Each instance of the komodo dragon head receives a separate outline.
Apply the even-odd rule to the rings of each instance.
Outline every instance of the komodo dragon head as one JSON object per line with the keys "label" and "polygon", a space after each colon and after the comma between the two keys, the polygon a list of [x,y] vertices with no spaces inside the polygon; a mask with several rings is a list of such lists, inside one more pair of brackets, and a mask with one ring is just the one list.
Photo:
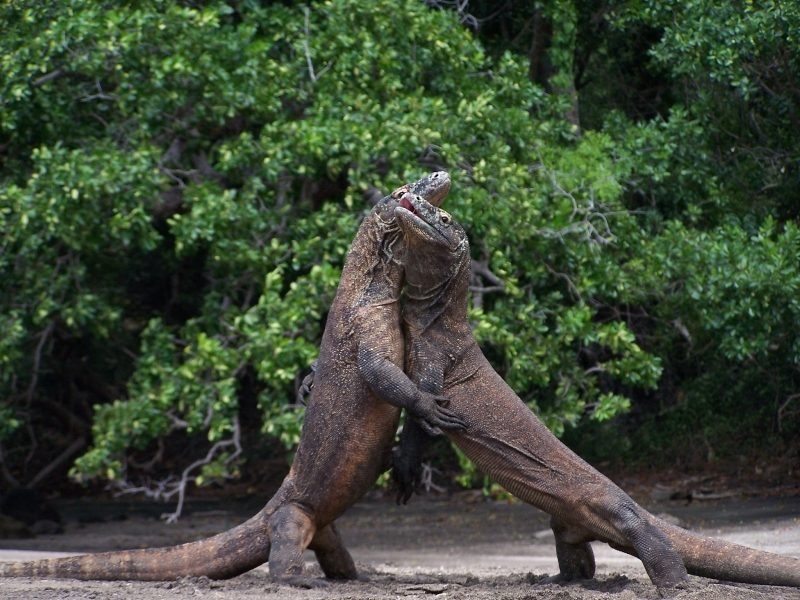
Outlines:
{"label": "komodo dragon head", "polygon": [[[377,229],[376,235],[380,238],[379,260],[384,264],[395,263],[399,264],[402,260],[403,245],[395,246],[401,234],[396,221],[395,209],[398,207],[400,199],[407,194],[415,195],[436,206],[440,205],[446,197],[450,189],[451,181],[449,174],[445,171],[437,171],[429,174],[415,182],[406,184],[396,189],[378,202],[373,210],[375,218],[374,222]],[[395,269],[399,278],[401,271]],[[393,278],[390,273],[389,278]]]}
{"label": "komodo dragon head", "polygon": [[447,212],[427,201],[419,195],[405,192],[400,198],[399,205],[395,210],[395,215],[406,236],[407,244],[415,246],[424,245],[431,245],[438,246],[450,252],[440,252],[436,254],[452,255],[447,262],[460,262],[454,259],[468,255],[469,248],[467,236],[463,228]]}
{"label": "komodo dragon head", "polygon": [[420,196],[435,206],[440,206],[450,189],[451,181],[449,174],[445,171],[436,171],[411,184],[406,184],[398,188],[391,193],[391,198],[395,200],[400,200],[403,195],[407,193]]}
{"label": "komodo dragon head", "polygon": [[418,195],[407,193],[400,197],[399,205],[395,210],[395,216],[404,234],[406,250],[406,273],[407,283],[414,287],[429,289],[441,286],[443,282],[458,279],[458,275],[469,269],[470,259],[469,244],[466,232],[447,212],[433,205]]}

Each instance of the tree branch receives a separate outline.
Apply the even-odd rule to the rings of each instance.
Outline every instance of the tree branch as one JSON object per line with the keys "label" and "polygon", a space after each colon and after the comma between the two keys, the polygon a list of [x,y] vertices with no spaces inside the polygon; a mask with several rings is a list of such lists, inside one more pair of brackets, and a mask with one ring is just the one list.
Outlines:
{"label": "tree branch", "polygon": [[799,398],[800,398],[800,394],[792,394],[787,397],[784,402],[782,402],[778,409],[776,417],[777,417],[777,428],[779,433],[782,433],[782,422],[785,417],[796,412],[800,412],[800,407],[790,411],[788,408],[791,403]]}
{"label": "tree branch", "polygon": [[28,404],[32,401],[33,395],[38,384],[39,373],[44,345],[54,329],[55,325],[55,321],[51,320],[40,334],[38,342],[34,352],[34,359],[31,377],[31,381],[26,392],[26,396]]}
{"label": "tree branch", "polygon": [[27,483],[26,487],[35,488],[54,471],[59,468],[82,449],[86,446],[86,440],[82,437],[77,438],[52,461],[44,467]]}
{"label": "tree branch", "polygon": [[66,70],[62,68],[59,68],[36,79],[31,82],[32,87],[39,87],[66,74]]}
{"label": "tree branch", "polygon": [[331,66],[333,62],[329,62],[318,74],[315,71],[311,56],[310,47],[308,41],[310,38],[310,11],[307,5],[303,7],[304,17],[304,34],[303,45],[309,76],[312,82],[316,82]]}
{"label": "tree branch", "polygon": [[[489,269],[488,265],[489,259],[485,256],[480,262],[472,258],[471,262],[472,282],[469,288],[473,295],[472,303],[475,308],[481,308],[483,303],[483,296],[488,293],[505,291],[505,283]],[[484,285],[484,281],[488,281],[491,285],[488,286]]]}
{"label": "tree branch", "polygon": [[[138,493],[142,493],[147,497],[157,500],[167,501],[177,494],[178,498],[175,510],[171,513],[165,513],[160,516],[168,523],[174,523],[180,518],[185,500],[186,490],[189,484],[194,478],[195,471],[200,468],[211,463],[224,449],[233,448],[233,453],[224,461],[227,466],[242,453],[241,438],[241,429],[238,416],[234,416],[233,421],[233,430],[230,438],[216,442],[203,458],[196,460],[184,469],[179,480],[175,481],[174,477],[170,476],[162,480],[140,486],[134,486],[126,481],[118,482],[114,484],[117,489],[115,496]],[[174,416],[172,421],[184,423]]]}
{"label": "tree branch", "polygon": [[5,457],[5,452],[2,444],[0,442],[0,470],[9,488],[14,488],[21,487],[19,480],[16,479],[8,468],[8,466]]}
{"label": "tree branch", "polygon": [[[554,191],[556,196],[568,199],[572,206],[572,210],[568,218],[569,224],[559,229],[544,227],[538,228],[535,232],[544,237],[558,239],[563,242],[566,236],[574,234],[581,234],[587,241],[603,245],[611,243],[615,238],[608,221],[609,216],[625,211],[602,211],[605,207],[596,201],[593,188],[588,189],[588,200],[581,204],[573,193],[565,189],[559,182],[554,172],[548,169],[540,158],[540,162],[535,168],[544,172],[548,179]],[[600,225],[596,226],[592,220],[599,221]]]}

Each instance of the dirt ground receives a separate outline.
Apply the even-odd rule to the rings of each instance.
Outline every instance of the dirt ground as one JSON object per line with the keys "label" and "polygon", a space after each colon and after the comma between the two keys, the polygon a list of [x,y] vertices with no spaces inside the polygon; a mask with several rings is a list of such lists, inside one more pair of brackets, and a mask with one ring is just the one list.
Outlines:
{"label": "dirt ground", "polygon": [[[162,583],[116,582],[81,582],[66,580],[0,579],[0,598],[53,599],[114,599],[163,600],[189,597],[232,600],[263,598],[299,600],[427,598],[592,600],[606,597],[619,600],[659,598],[639,562],[604,545],[595,544],[598,576],[591,582],[564,586],[543,581],[546,575],[558,572],[553,543],[546,515],[526,505],[484,501],[465,493],[446,499],[416,499],[408,507],[397,507],[388,499],[372,499],[354,506],[339,522],[340,530],[360,569],[364,580],[345,583],[330,583],[319,589],[303,590],[270,584],[267,565],[228,581],[210,581],[202,577]],[[157,519],[164,506],[132,501],[61,501],[56,506],[65,518],[65,534],[43,535],[33,539],[0,540],[0,560],[14,560],[70,553],[172,544],[201,538],[236,525],[260,508],[260,501],[253,499],[224,504],[207,501],[191,502],[178,525],[165,525]],[[652,512],[669,514],[694,531],[800,558],[800,495],[782,497],[734,498],[705,502],[665,501],[647,506]],[[689,587],[678,594],[678,598],[704,600],[735,599],[800,599],[800,590],[779,587],[727,584],[692,577]],[[309,553],[308,567],[321,575]]]}

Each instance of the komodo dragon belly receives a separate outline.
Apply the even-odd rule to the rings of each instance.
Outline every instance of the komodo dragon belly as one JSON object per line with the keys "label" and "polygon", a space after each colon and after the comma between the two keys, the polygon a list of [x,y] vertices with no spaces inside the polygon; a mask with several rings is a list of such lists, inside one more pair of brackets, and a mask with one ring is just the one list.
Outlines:
{"label": "komodo dragon belly", "polygon": [[613,483],[561,443],[481,356],[479,360],[480,366],[472,375],[450,387],[446,385],[444,394],[449,401],[449,408],[468,423],[467,430],[447,433],[450,439],[470,457],[480,469],[518,498],[562,519],[584,526],[590,522],[597,538],[607,542],[624,542],[613,528],[608,526],[605,518],[606,507],[619,499],[609,498],[609,494],[624,494]]}
{"label": "komodo dragon belly", "polygon": [[[290,474],[295,492],[295,502],[310,511],[317,526],[322,527],[334,520],[369,490],[381,472],[387,468],[390,448],[398,425],[400,409],[377,399],[366,387],[362,379],[353,377],[348,384],[332,393],[324,393],[325,389],[316,389],[306,413],[301,439]],[[357,403],[338,401],[343,392],[363,400]]]}

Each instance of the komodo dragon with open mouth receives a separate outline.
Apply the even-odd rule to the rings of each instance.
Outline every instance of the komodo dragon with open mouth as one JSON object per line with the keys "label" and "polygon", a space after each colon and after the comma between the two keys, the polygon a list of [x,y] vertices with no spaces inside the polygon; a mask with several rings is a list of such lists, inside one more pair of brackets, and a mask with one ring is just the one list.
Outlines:
{"label": "komodo dragon with open mouth", "polygon": [[421,392],[404,397],[402,403],[393,405],[376,399],[361,374],[377,369],[383,372],[401,371],[403,352],[399,299],[404,274],[395,254],[402,250],[394,212],[399,196],[408,189],[439,205],[450,189],[450,175],[440,170],[398,190],[379,201],[360,226],[347,257],[325,327],[310,400],[293,466],[277,492],[260,512],[237,527],[206,539],[171,547],[110,552],[19,563],[0,563],[0,576],[34,576],[64,578],[118,580],[171,580],[183,576],[205,576],[218,580],[236,576],[269,560],[271,576],[275,581],[308,587],[318,583],[303,576],[303,550],[312,548],[327,578],[351,579],[357,576],[354,564],[332,522],[365,493],[389,464],[389,454],[402,406],[434,428],[458,428],[464,425],[439,404],[437,396]]}
{"label": "komodo dragon with open mouth", "polygon": [[[397,405],[420,389],[447,398],[448,408],[468,424],[465,430],[448,432],[450,439],[482,470],[511,493],[551,515],[561,580],[592,578],[595,568],[594,557],[589,541],[598,540],[639,558],[662,595],[685,584],[688,573],[731,581],[773,585],[800,586],[800,560],[696,535],[656,518],[632,500],[627,494],[561,443],[492,368],[473,337],[467,318],[467,300],[470,272],[469,242],[463,229],[446,212],[411,194],[404,194],[395,213],[405,236],[404,262],[406,281],[403,317],[406,330],[406,371],[408,375],[380,371],[372,382],[381,397]],[[413,435],[401,439],[401,447],[420,439]],[[413,421],[408,421],[405,430],[413,430]]]}

